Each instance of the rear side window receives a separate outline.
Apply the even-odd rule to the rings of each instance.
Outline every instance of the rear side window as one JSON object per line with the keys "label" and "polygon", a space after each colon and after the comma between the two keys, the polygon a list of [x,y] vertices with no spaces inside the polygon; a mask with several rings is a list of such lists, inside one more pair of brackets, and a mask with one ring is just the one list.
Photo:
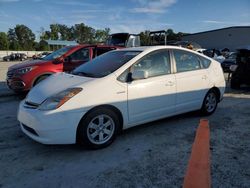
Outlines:
{"label": "rear side window", "polygon": [[175,59],[177,72],[184,72],[188,71],[197,70],[201,68],[201,66],[200,61],[198,56],[189,52],[184,51],[180,50],[174,50],[174,57]]}
{"label": "rear side window", "polygon": [[201,63],[203,68],[208,68],[210,66],[211,62],[209,59],[205,58],[200,56],[199,59]]}
{"label": "rear side window", "polygon": [[113,48],[95,48],[94,55],[95,57],[105,53],[109,51],[114,50]]}
{"label": "rear side window", "polygon": [[87,48],[83,48],[79,50],[78,50],[72,54],[70,56],[72,62],[77,61],[88,61],[89,59],[89,49]]}

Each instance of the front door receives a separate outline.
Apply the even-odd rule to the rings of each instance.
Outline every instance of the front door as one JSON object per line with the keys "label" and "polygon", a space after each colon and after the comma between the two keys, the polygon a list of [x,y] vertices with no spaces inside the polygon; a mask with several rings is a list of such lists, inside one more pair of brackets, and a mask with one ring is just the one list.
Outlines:
{"label": "front door", "polygon": [[134,80],[127,84],[128,92],[128,103],[129,123],[132,124],[137,123],[141,123],[157,119],[171,115],[175,112],[176,85],[175,80],[175,76],[171,72],[171,65],[169,56],[169,52],[166,50],[157,50],[159,51],[152,52],[145,56],[131,67],[129,71],[133,74],[134,70],[140,70],[147,71],[148,75],[148,78],[139,80]]}

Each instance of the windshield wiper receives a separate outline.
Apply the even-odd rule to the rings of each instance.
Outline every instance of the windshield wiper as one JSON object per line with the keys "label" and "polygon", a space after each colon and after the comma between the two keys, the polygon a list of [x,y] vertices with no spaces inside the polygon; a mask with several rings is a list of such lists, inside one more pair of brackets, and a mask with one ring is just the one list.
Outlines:
{"label": "windshield wiper", "polygon": [[96,76],[94,74],[83,72],[72,72],[73,75],[83,76],[87,77],[91,77],[95,78]]}

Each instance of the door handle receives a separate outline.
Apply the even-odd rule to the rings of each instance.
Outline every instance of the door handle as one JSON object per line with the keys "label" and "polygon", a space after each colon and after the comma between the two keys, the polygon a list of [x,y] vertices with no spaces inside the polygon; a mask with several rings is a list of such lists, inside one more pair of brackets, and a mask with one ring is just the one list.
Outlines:
{"label": "door handle", "polygon": [[206,80],[207,78],[206,74],[205,76],[204,74],[202,77],[203,80]]}
{"label": "door handle", "polygon": [[173,86],[174,84],[174,82],[173,81],[169,81],[164,85],[167,86]]}

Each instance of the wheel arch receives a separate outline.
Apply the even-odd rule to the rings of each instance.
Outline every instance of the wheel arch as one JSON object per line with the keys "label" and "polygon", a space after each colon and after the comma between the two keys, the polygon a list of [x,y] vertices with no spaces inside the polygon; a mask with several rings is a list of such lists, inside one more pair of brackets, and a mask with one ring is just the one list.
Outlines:
{"label": "wheel arch", "polygon": [[118,133],[122,131],[123,127],[123,122],[124,122],[122,114],[120,110],[116,107],[112,105],[104,104],[106,105],[101,105],[94,107],[87,111],[87,113],[85,113],[79,122],[77,127],[76,136],[76,143],[78,143],[80,139],[79,130],[80,125],[82,121],[84,121],[88,114],[89,114],[94,111],[98,109],[107,109],[111,110],[116,114],[117,114],[119,121],[120,127],[119,125],[118,132]]}
{"label": "wheel arch", "polygon": [[221,97],[221,93],[218,87],[215,86],[211,88],[208,92],[212,90],[215,91],[217,100],[219,102]]}
{"label": "wheel arch", "polygon": [[56,72],[45,72],[41,74],[40,74],[33,79],[31,87],[32,86],[33,88],[35,84],[38,79],[43,76],[49,76],[55,73]]}

